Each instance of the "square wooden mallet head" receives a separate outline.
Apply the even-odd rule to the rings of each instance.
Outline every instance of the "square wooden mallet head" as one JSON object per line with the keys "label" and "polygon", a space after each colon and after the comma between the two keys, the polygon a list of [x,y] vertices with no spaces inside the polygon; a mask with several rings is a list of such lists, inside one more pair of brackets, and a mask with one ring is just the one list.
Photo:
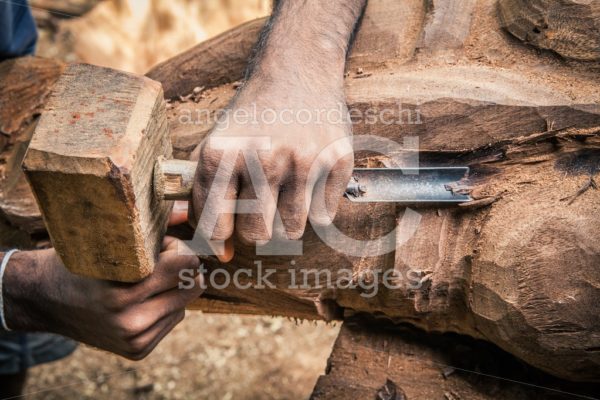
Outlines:
{"label": "square wooden mallet head", "polygon": [[154,162],[161,156],[170,157],[172,151],[167,129],[166,110],[161,84],[147,78],[96,66],[75,64],[68,67],[57,83],[40,118],[23,163],[23,167],[36,197],[52,242],[66,267],[74,273],[95,278],[126,282],[139,281],[151,273],[157,258],[172,203],[154,197],[152,187]]}

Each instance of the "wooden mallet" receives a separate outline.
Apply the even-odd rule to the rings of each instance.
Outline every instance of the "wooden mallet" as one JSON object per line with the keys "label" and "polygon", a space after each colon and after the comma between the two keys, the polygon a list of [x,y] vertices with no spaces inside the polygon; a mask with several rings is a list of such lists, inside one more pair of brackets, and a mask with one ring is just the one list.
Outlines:
{"label": "wooden mallet", "polygon": [[152,188],[154,164],[159,156],[170,158],[172,149],[168,133],[165,102],[161,85],[148,78],[100,67],[74,63],[67,68],[56,84],[40,118],[23,163],[23,168],[36,197],[52,242],[66,267],[74,273],[95,278],[126,282],[137,282],[152,273],[173,203],[155,198]]}

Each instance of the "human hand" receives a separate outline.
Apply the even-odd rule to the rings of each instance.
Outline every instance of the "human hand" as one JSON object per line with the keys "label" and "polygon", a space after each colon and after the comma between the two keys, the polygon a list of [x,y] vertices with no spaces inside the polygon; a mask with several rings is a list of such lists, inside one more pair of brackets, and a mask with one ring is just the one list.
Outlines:
{"label": "human hand", "polygon": [[[308,92],[295,91],[293,98],[275,90],[258,92],[253,89],[254,85],[248,85],[238,96],[226,119],[221,120],[205,141],[195,149],[191,159],[199,161],[193,192],[193,220],[198,221],[198,231],[205,240],[226,241],[221,253],[215,251],[221,261],[226,262],[233,258],[232,237],[234,232],[242,243],[253,244],[282,239],[297,240],[303,235],[308,216],[313,224],[330,225],[352,173],[353,157],[351,138],[351,126],[341,91],[316,98]],[[249,213],[244,213],[240,200],[256,200]],[[256,121],[248,122],[236,117],[246,113],[259,116]],[[324,116],[332,109],[337,118],[328,121]],[[259,118],[267,114],[278,116],[272,121]]]}
{"label": "human hand", "polygon": [[[195,149],[191,158],[198,161],[190,221],[197,224],[197,233],[206,240],[221,261],[226,262],[233,258],[232,236],[235,232],[242,242],[250,244],[283,239],[298,239],[303,235],[308,215],[312,224],[327,225],[332,221],[339,201],[351,177],[353,162],[351,139],[351,125],[346,108],[344,92],[344,69],[353,33],[366,5],[366,0],[323,1],[313,0],[300,2],[280,0],[275,5],[272,16],[261,33],[247,72],[247,81],[236,95],[225,120],[221,120],[206,140]],[[342,116],[335,121],[330,117],[337,109]],[[283,224],[278,224],[277,209]],[[252,203],[244,201],[249,199],[258,199]]]}
{"label": "human hand", "polygon": [[10,329],[29,331],[46,331],[60,334],[134,360],[143,359],[184,317],[186,304],[200,296],[203,290],[203,276],[199,275],[193,289],[178,289],[180,269],[198,270],[199,261],[198,257],[178,254],[178,246],[185,246],[175,238],[168,237],[163,240],[163,247],[154,273],[141,282],[130,284],[96,280],[75,275],[66,270],[54,250],[45,250],[14,253],[5,271],[4,284],[5,318]]}
{"label": "human hand", "polygon": [[[233,256],[232,237],[234,233],[246,244],[262,244],[270,240],[300,239],[309,216],[312,225],[329,225],[332,221],[339,201],[350,179],[353,165],[353,151],[351,141],[351,124],[344,97],[344,70],[351,41],[367,0],[322,1],[314,0],[300,2],[281,0],[276,2],[272,15],[262,32],[256,45],[246,73],[246,81],[233,100],[225,119],[221,119],[206,140],[195,149],[190,159],[198,161],[190,218],[191,223],[197,223],[197,235],[206,240],[221,261],[228,262]],[[330,118],[338,110],[340,118]]]}

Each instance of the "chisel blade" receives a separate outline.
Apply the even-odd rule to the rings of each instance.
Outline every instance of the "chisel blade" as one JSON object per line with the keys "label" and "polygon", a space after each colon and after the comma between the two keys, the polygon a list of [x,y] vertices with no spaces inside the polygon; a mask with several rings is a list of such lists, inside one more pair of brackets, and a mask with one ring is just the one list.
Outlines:
{"label": "chisel blade", "polygon": [[433,203],[456,204],[466,202],[471,200],[470,196],[457,188],[463,187],[469,172],[469,167],[433,167],[429,168],[361,168],[354,169],[352,178],[347,188],[345,195],[350,201],[358,203],[377,202],[388,202],[410,204],[429,204]]}

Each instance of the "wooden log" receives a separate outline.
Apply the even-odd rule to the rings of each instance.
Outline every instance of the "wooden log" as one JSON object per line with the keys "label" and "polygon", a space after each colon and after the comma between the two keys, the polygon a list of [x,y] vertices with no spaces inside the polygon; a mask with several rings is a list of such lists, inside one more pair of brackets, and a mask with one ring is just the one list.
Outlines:
{"label": "wooden log", "polygon": [[587,61],[600,60],[600,2],[594,0],[590,1],[570,0],[498,0],[499,14],[503,27],[519,39],[540,48],[552,50],[564,57]]}
{"label": "wooden log", "polygon": [[26,57],[7,61],[0,64],[0,100],[0,140],[2,149],[0,155],[0,209],[4,217],[12,224],[30,233],[44,231],[45,229],[40,213],[30,188],[25,179],[20,165],[37,122],[38,117],[49,94],[64,67],[61,62],[32,57]]}
{"label": "wooden log", "polygon": [[[472,194],[477,200],[461,210],[420,211],[420,227],[408,242],[400,234],[394,253],[377,257],[348,257],[329,248],[310,228],[304,238],[305,255],[293,259],[289,257],[257,257],[254,249],[237,244],[238,255],[226,268],[232,273],[242,267],[257,272],[255,261],[263,261],[263,268],[275,268],[274,288],[240,290],[230,285],[222,289],[210,288],[195,306],[208,311],[274,314],[305,318],[328,318],[366,313],[396,322],[408,322],[429,331],[452,331],[490,340],[507,351],[544,370],[572,380],[599,380],[597,301],[598,229],[598,193],[591,182],[597,173],[599,141],[599,79],[587,65],[568,66],[537,56],[500,35],[484,36],[488,41],[477,40],[478,29],[472,29],[464,47],[455,51],[456,61],[419,55],[408,64],[386,64],[346,77],[349,107],[364,110],[394,106],[392,116],[405,115],[396,105],[403,104],[414,120],[410,123],[392,124],[355,124],[356,135],[370,133],[400,141],[407,136],[419,136],[421,163],[429,165],[469,164],[473,170]],[[371,277],[377,268],[401,272],[418,269],[420,288],[412,290],[382,290],[372,298],[365,298],[359,289],[336,290],[313,285],[308,289],[290,288],[290,269],[328,271],[335,277],[348,268],[358,277]],[[195,111],[223,108],[236,91],[232,84],[205,91],[199,102],[174,102],[168,113],[176,155],[183,159],[209,131],[213,121],[195,121]],[[393,228],[406,211],[383,205],[359,206],[342,203],[336,223],[343,233],[356,238],[375,238]],[[366,154],[357,154],[358,166],[395,161]],[[487,18],[495,2],[480,1],[475,8],[475,18]],[[487,51],[491,47],[500,54],[519,54],[519,64],[511,56],[494,60]],[[178,75],[172,72],[163,83],[174,88]],[[205,265],[212,271],[224,266],[206,258]],[[485,30],[500,30],[491,18]],[[172,64],[168,69],[177,71],[177,62]]]}
{"label": "wooden log", "polygon": [[[5,136],[15,135],[23,127],[32,123],[40,112],[49,93],[64,67],[61,62],[33,57],[24,57],[5,61],[0,64],[0,91],[4,94],[0,99],[0,133]],[[33,82],[28,81],[27,77],[33,77]]]}
{"label": "wooden log", "polygon": [[[167,62],[161,63],[151,69],[146,75],[150,78],[163,83],[163,88],[166,98],[171,99],[191,93],[195,87],[204,87],[208,88],[242,79],[245,68],[253,47],[267,19],[263,18],[246,23],[213,38],[199,44],[188,51],[174,57]],[[174,73],[177,79],[171,79]]]}
{"label": "wooden log", "polygon": [[[474,66],[467,68],[444,68],[413,72],[394,69],[394,76],[384,72],[360,79],[348,79],[347,96],[350,107],[391,107],[400,102],[420,111],[420,124],[403,124],[396,128],[380,124],[355,124],[355,134],[374,134],[398,140],[409,135],[419,136],[422,163],[435,165],[468,164],[474,169],[476,202],[463,210],[421,211],[421,222],[415,236],[406,243],[399,242],[393,257],[354,258],[335,253],[310,230],[304,237],[305,255],[295,259],[294,271],[314,269],[332,271],[333,276],[345,269],[364,275],[377,266],[407,274],[412,267],[422,271],[422,289],[384,291],[371,300],[363,298],[358,290],[333,290],[312,285],[308,290],[289,289],[291,258],[258,258],[253,249],[237,245],[238,254],[231,264],[231,273],[240,268],[252,269],[256,260],[264,261],[264,268],[275,268],[276,289],[239,290],[234,287],[210,291],[195,306],[207,311],[278,314],[292,317],[319,318],[342,313],[348,316],[361,312],[377,315],[399,322],[409,322],[430,331],[455,331],[491,340],[502,348],[551,373],[577,380],[597,379],[598,356],[591,350],[598,344],[589,334],[597,331],[592,303],[599,298],[593,284],[599,252],[593,238],[597,235],[598,192],[590,189],[569,206],[567,197],[575,196],[597,168],[600,124],[597,95],[589,89],[599,87],[593,80],[583,84],[575,100],[552,82],[556,79],[550,73],[542,77]],[[191,124],[186,117],[202,109],[226,105],[235,91],[231,85],[208,92],[200,102],[174,103],[169,116],[176,150],[185,155],[188,144],[197,143],[210,131],[210,123]],[[359,207],[344,201],[338,211],[337,226],[344,227],[343,233],[356,238],[376,237],[392,228],[405,212],[380,205]],[[553,276],[570,276],[558,291]],[[372,159],[358,156],[358,165],[368,165]],[[560,300],[568,292],[576,292],[575,300]],[[333,308],[333,312],[322,313],[323,302]],[[220,264],[205,260],[210,269],[220,268]]]}
{"label": "wooden log", "polygon": [[[398,322],[409,322],[430,331],[454,331],[490,340],[526,361],[549,372],[572,380],[598,380],[597,340],[589,333],[598,331],[591,304],[599,298],[594,286],[599,250],[592,238],[596,236],[598,192],[590,189],[576,196],[596,172],[600,105],[598,77],[584,66],[565,66],[548,59],[543,71],[535,67],[541,61],[502,35],[483,35],[487,41],[475,39],[483,34],[477,27],[464,39],[465,47],[454,49],[454,60],[421,54],[411,64],[394,63],[375,66],[359,75],[351,71],[346,80],[346,97],[351,110],[393,109],[389,115],[403,124],[355,123],[355,135],[371,134],[399,140],[409,136],[418,136],[422,165],[471,165],[475,175],[473,195],[477,200],[462,210],[420,211],[421,222],[415,235],[405,244],[400,239],[393,257],[349,257],[334,253],[310,229],[304,237],[304,248],[309,250],[290,267],[291,258],[260,258],[253,250],[237,244],[238,254],[229,267],[232,273],[239,268],[253,269],[255,260],[275,269],[276,288],[259,290],[209,289],[205,299],[200,299],[195,306],[206,311],[260,313],[320,318],[342,313],[347,316],[365,312]],[[422,289],[385,291],[369,301],[358,291],[312,287],[306,290],[289,289],[289,270],[329,270],[334,276],[346,268],[366,277],[376,267],[405,273],[415,267],[421,271]],[[183,159],[210,131],[213,121],[194,117],[204,110],[214,112],[228,104],[236,89],[232,84],[205,91],[199,102],[173,102],[169,114],[175,154]],[[346,202],[341,205],[336,223],[346,235],[359,238],[374,237],[390,229],[405,211],[382,206],[356,207]],[[473,9],[475,19],[487,18],[494,9],[494,1],[480,1]],[[358,166],[376,163],[382,159],[357,154]],[[510,57],[490,58],[489,47],[500,54],[519,54],[520,64]],[[570,276],[558,290],[553,275]],[[492,19],[484,29],[499,32],[501,26]],[[221,265],[206,259],[209,270]],[[577,293],[572,300],[562,299],[568,292]]]}
{"label": "wooden log", "polygon": [[599,390],[598,385],[583,385],[559,380],[528,367],[490,344],[455,335],[430,334],[404,326],[375,326],[371,323],[344,322],[328,361],[325,373],[318,379],[311,396],[312,400],[325,399],[329,400],[355,398],[368,399],[438,399],[453,400],[466,399],[475,400],[510,399],[517,400],[550,398],[565,399],[594,396]]}
{"label": "wooden log", "polygon": [[38,124],[22,165],[40,206],[54,246],[67,268],[76,273],[95,278],[132,282],[140,280],[152,272],[160,247],[171,203],[155,201],[151,188],[154,162],[158,156],[171,156],[171,146],[167,133],[163,93],[160,85],[149,79],[98,67],[74,64],[68,67],[56,84]]}
{"label": "wooden log", "polygon": [[385,0],[369,0],[353,45],[352,51],[348,59],[347,70],[354,73],[357,68],[373,68],[385,65],[406,63],[413,58],[417,42],[422,31],[426,11],[425,2],[418,0],[411,0],[396,2],[392,2]]}

